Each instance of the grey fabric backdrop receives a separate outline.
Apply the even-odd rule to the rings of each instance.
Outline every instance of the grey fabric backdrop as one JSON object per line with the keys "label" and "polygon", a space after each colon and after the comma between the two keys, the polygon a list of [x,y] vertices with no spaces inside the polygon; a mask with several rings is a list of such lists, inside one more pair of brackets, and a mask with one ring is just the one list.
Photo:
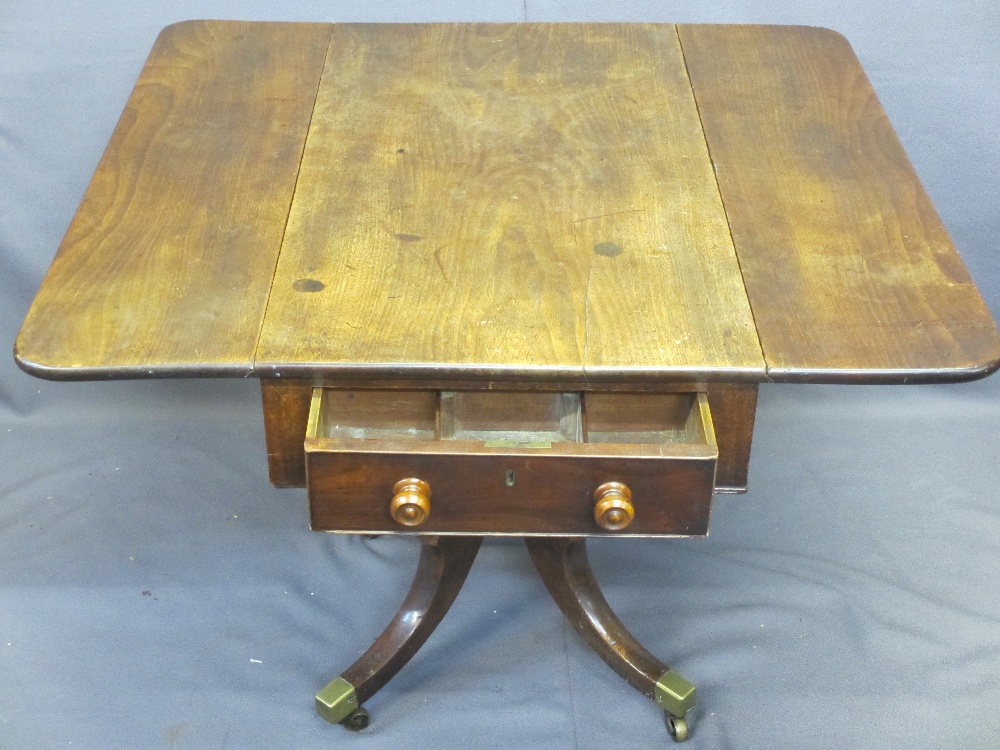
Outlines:
{"label": "grey fabric backdrop", "polygon": [[[414,543],[334,537],[308,532],[303,492],[273,490],[267,482],[257,383],[236,381],[51,384],[21,374],[8,356],[0,364],[0,748],[395,748],[418,747],[631,748],[669,745],[659,712],[631,691],[570,632],[537,580],[521,544],[489,541],[454,609],[415,661],[369,704],[375,720],[361,736],[327,725],[313,714],[310,697],[378,634],[405,592],[416,555]],[[591,555],[610,600],[641,640],[700,685],[702,704],[691,748],[995,748],[1000,746],[1000,595],[999,588],[1000,378],[959,386],[882,388],[763,386],[748,495],[717,499],[710,539],[593,544]],[[0,13],[0,330],[7,349],[75,208],[159,28],[185,18],[401,21],[635,20],[817,24],[836,28],[851,40],[922,178],[994,313],[1000,311],[997,198],[1000,193],[1000,14],[994,1],[687,2],[530,0],[375,2],[175,2],[169,5],[72,0],[38,4],[1,0]]]}

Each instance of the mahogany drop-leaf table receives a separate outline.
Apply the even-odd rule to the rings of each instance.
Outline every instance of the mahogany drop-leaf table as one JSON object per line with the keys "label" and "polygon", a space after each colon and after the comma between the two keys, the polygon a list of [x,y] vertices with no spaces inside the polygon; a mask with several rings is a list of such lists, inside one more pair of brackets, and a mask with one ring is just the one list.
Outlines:
{"label": "mahogany drop-leaf table", "polygon": [[253,376],[261,380],[270,477],[277,486],[307,488],[313,530],[420,536],[424,542],[416,578],[397,616],[369,650],[316,696],[320,715],[358,730],[368,723],[363,704],[414,656],[456,597],[485,535],[523,536],[540,577],[572,625],[616,672],[663,708],[672,737],[684,740],[695,687],[648,652],[615,617],[594,580],[585,551],[586,537],[705,535],[713,493],[745,490],[759,382],[896,383],[963,381],[987,375],[1000,365],[1000,335],[844,37],[821,28],[654,24],[380,25],[190,21],[165,28],[150,55],[16,342],[16,360],[28,373],[53,380]]}

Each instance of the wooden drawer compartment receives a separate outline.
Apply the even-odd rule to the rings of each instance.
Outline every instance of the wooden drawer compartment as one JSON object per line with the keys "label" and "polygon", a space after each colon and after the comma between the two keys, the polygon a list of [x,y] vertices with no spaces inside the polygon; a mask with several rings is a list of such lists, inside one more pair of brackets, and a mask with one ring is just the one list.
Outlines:
{"label": "wooden drawer compartment", "polygon": [[[313,392],[305,443],[307,482],[313,530],[372,533],[559,535],[706,535],[718,452],[705,393],[622,394],[602,393],[375,391],[316,388]],[[398,481],[415,478],[427,484],[429,512],[417,526],[394,519],[391,503],[397,490],[403,495],[415,488],[397,488]],[[611,487],[615,508],[630,500],[631,521],[622,529],[608,530],[597,521],[595,490]],[[621,520],[621,511],[602,519]]]}

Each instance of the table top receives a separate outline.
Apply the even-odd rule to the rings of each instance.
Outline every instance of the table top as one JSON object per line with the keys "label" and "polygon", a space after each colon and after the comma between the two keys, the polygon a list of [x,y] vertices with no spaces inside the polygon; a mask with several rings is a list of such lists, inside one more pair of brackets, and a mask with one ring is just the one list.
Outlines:
{"label": "table top", "polygon": [[309,24],[196,21],[170,26],[160,34],[19,336],[14,354],[24,370],[53,380],[190,376],[367,378],[592,383],[708,381],[896,382],[964,380],[987,375],[1000,365],[1000,336],[848,43],[833,31],[809,27],[642,24]]}

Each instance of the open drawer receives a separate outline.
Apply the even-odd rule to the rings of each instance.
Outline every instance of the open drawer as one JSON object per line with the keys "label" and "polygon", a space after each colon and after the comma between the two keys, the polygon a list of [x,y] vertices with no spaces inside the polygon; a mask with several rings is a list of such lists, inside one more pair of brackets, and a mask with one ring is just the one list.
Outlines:
{"label": "open drawer", "polygon": [[305,443],[307,479],[312,529],[359,533],[405,532],[427,534],[550,535],[706,535],[718,453],[707,399],[704,393],[629,394],[603,393],[375,391],[316,388],[313,393]]}

